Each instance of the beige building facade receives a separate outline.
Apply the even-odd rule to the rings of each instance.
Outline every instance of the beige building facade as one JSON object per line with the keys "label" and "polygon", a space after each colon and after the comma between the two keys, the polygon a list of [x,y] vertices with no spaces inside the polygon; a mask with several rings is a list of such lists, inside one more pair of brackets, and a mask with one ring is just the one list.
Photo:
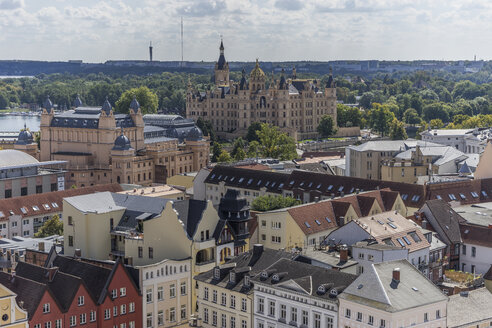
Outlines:
{"label": "beige building facade", "polygon": [[16,299],[17,295],[6,287],[0,284],[0,315],[2,319],[1,327],[18,328],[29,328],[28,319],[28,314],[26,310],[21,307],[17,303]]}
{"label": "beige building facade", "polygon": [[189,84],[186,100],[186,116],[195,120],[199,118],[211,122],[218,136],[232,139],[237,137],[246,135],[248,127],[255,122],[268,123],[278,127],[291,136],[298,139],[314,138],[318,137],[317,128],[323,115],[331,116],[336,125],[336,87],[331,75],[324,89],[321,86],[321,82],[317,80],[298,79],[294,68],[291,77],[286,77],[283,70],[278,81],[273,78],[268,87],[266,86],[267,78],[258,61],[248,78],[243,68],[242,79],[238,83],[229,79],[229,63],[225,60],[223,43],[221,41],[219,58],[216,63],[214,73],[215,88],[211,91],[203,92],[194,89]]}
{"label": "beige building facade", "polygon": [[176,115],[143,115],[136,99],[132,101],[128,114],[115,113],[107,99],[102,107],[82,107],[79,97],[75,109],[59,114],[54,114],[53,105],[48,98],[45,102],[41,118],[40,156],[42,161],[55,160],[63,160],[69,163],[68,168],[71,172],[68,183],[79,187],[114,182],[148,186],[155,182],[164,183],[168,177],[181,173],[197,171],[209,163],[209,142],[203,138],[202,133],[191,121]]}

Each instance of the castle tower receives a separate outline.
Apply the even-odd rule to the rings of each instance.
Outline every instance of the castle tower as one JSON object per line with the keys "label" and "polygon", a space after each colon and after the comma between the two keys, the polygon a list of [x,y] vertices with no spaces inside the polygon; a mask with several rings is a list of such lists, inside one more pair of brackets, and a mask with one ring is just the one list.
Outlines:
{"label": "castle tower", "polygon": [[266,78],[265,74],[261,68],[260,68],[258,59],[256,59],[256,63],[254,68],[253,69],[250,74],[249,88],[251,92],[255,92],[258,90],[265,90],[265,84]]}
{"label": "castle tower", "polygon": [[25,123],[24,128],[19,134],[16,142],[14,146],[14,149],[22,151],[34,157],[34,158],[38,158],[38,151],[37,144],[34,140],[33,135],[27,128]]}
{"label": "castle tower", "polygon": [[131,143],[128,137],[124,135],[123,128],[121,128],[121,134],[115,139],[113,148],[112,148],[110,153],[112,161],[112,181],[119,183],[133,183],[134,181],[132,166],[127,164],[132,162],[133,158],[135,154],[135,149],[131,145]]}
{"label": "castle tower", "polygon": [[54,113],[53,104],[50,99],[49,94],[43,103],[43,107],[41,116],[40,129],[41,136],[40,143],[40,148],[44,150],[40,154],[40,161],[47,161],[52,160],[51,155],[52,151],[51,146],[51,127],[50,129],[51,122],[54,117]]}
{"label": "castle tower", "polygon": [[214,79],[216,86],[228,86],[229,84],[229,66],[227,61],[225,60],[224,51],[223,41],[221,40],[220,48],[220,53],[218,61],[216,63],[214,71]]}

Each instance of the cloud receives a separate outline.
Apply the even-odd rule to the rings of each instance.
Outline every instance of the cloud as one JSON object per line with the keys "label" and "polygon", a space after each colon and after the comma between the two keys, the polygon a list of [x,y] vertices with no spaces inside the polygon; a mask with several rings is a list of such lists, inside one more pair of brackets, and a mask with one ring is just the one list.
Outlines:
{"label": "cloud", "polygon": [[227,8],[226,2],[223,0],[204,0],[202,1],[192,2],[186,5],[182,6],[177,9],[177,13],[181,15],[188,16],[197,17],[210,16],[214,16],[226,10]]}
{"label": "cloud", "polygon": [[285,10],[296,11],[301,10],[304,6],[304,5],[301,1],[297,0],[277,0],[275,3],[275,7],[279,9]]}
{"label": "cloud", "polygon": [[12,10],[22,8],[24,7],[24,0],[0,0],[0,10]]}

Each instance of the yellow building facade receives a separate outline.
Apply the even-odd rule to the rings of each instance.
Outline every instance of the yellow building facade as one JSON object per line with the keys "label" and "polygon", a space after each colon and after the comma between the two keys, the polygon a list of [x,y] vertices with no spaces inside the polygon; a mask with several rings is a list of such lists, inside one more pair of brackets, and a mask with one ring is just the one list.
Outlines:
{"label": "yellow building facade", "polygon": [[17,295],[4,286],[0,284],[0,316],[2,320],[0,324],[0,327],[19,328],[28,328],[28,313],[17,304],[16,299]]}

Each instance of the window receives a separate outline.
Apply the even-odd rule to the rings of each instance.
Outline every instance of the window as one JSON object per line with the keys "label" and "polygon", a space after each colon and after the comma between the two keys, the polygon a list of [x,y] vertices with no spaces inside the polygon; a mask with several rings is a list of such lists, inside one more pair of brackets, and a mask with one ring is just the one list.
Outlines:
{"label": "window", "polygon": [[175,284],[171,284],[173,285],[170,285],[170,298],[172,298],[176,297],[176,288]]}
{"label": "window", "polygon": [[70,319],[70,327],[76,326],[77,317],[75,316],[71,316]]}
{"label": "window", "polygon": [[297,321],[297,308],[291,308],[291,322],[296,323]]}
{"label": "window", "polygon": [[235,309],[236,305],[236,300],[235,295],[231,295],[230,298],[230,307],[234,309]]}
{"label": "window", "polygon": [[157,322],[159,327],[160,326],[164,325],[164,314],[163,310],[159,310],[161,311],[158,311]]}
{"label": "window", "polygon": [[226,295],[225,293],[221,293],[221,304],[222,306],[226,306],[226,298],[227,300]]}
{"label": "window", "polygon": [[463,244],[462,247],[462,255],[466,255],[466,245]]}
{"label": "window", "polygon": [[233,316],[231,316],[230,321],[230,328],[236,328],[236,318]]}
{"label": "window", "polygon": [[227,324],[227,318],[225,314],[222,314],[221,317],[221,328],[226,328]]}
{"label": "window", "polygon": [[241,323],[241,328],[247,328],[247,324],[246,320],[242,320]]}
{"label": "window", "polygon": [[424,313],[424,322],[427,322],[428,320],[428,313]]}
{"label": "window", "polygon": [[357,319],[355,320],[359,321],[362,321],[362,313],[361,312],[357,312]]}
{"label": "window", "polygon": [[152,326],[153,317],[152,319],[152,313],[147,313],[146,318],[146,326],[147,328],[151,328]]}
{"label": "window", "polygon": [[45,303],[44,305],[43,303],[43,313],[49,313],[50,311],[50,305],[49,303]]}
{"label": "window", "polygon": [[153,301],[153,290],[151,289],[147,289],[146,292],[146,302],[148,303],[152,303]]}
{"label": "window", "polygon": [[74,243],[73,242],[73,236],[68,235],[70,236],[68,236],[68,241],[69,247],[73,247]]}
{"label": "window", "polygon": [[117,316],[118,314],[118,306],[114,306],[113,309],[113,317]]}
{"label": "window", "polygon": [[247,300],[244,298],[242,298],[241,303],[241,311],[246,312],[247,310]]}
{"label": "window", "polygon": [[129,312],[131,313],[135,312],[135,304],[134,302],[130,302],[129,305]]}
{"label": "window", "polygon": [[258,298],[258,301],[257,312],[263,314],[264,312],[264,299],[262,298]]}
{"label": "window", "polygon": [[209,319],[209,317],[208,308],[204,308],[203,315],[203,321],[204,323],[208,323]]}
{"label": "window", "polygon": [[346,309],[345,313],[345,317],[348,318],[352,317],[351,316],[351,310],[350,309]]}
{"label": "window", "polygon": [[321,328],[321,315],[318,313],[314,313],[313,322],[314,320],[314,328]]}
{"label": "window", "polygon": [[62,319],[57,319],[55,322],[55,328],[62,328]]}
{"label": "window", "polygon": [[380,322],[380,328],[382,328],[386,327],[386,324],[384,319],[381,319]]}
{"label": "window", "polygon": [[212,311],[212,324],[213,326],[217,326],[217,313],[216,311]]}
{"label": "window", "polygon": [[111,318],[111,310],[109,309],[105,309],[104,314],[104,320],[107,320]]}
{"label": "window", "polygon": [[217,303],[217,291],[215,290],[213,290],[212,297],[212,301],[213,303]]}
{"label": "window", "polygon": [[148,250],[148,255],[149,259],[152,259],[153,257],[153,247],[149,247]]}
{"label": "window", "polygon": [[47,321],[49,322],[45,322],[44,327],[47,328],[51,328],[51,321]]}
{"label": "window", "polygon": [[90,322],[92,322],[96,321],[96,311],[91,311],[90,314]]}
{"label": "window", "polygon": [[275,302],[273,301],[269,301],[269,310],[268,315],[274,317],[275,315]]}
{"label": "window", "polygon": [[208,300],[209,296],[209,291],[208,287],[205,287],[204,290],[204,300]]}
{"label": "window", "polygon": [[84,314],[80,314],[80,323],[81,325],[86,323],[87,322],[86,319],[86,313],[82,313]]}
{"label": "window", "polygon": [[138,247],[138,257],[141,258],[143,257],[143,247],[139,246]]}
{"label": "window", "polygon": [[309,322],[308,317],[308,312],[304,310],[302,310],[302,314],[301,319],[303,321],[301,321],[303,325],[308,326]]}
{"label": "window", "polygon": [[157,290],[157,297],[158,301],[160,301],[164,300],[164,291],[163,287],[158,287]]}
{"label": "window", "polygon": [[129,328],[135,328],[135,321],[130,321],[129,324]]}
{"label": "window", "polygon": [[281,304],[280,307],[280,319],[285,321],[286,319],[286,306],[285,304]]}
{"label": "window", "polygon": [[181,305],[181,310],[180,312],[181,316],[181,320],[187,319],[186,318],[186,305],[182,304],[184,305]]}
{"label": "window", "polygon": [[120,314],[122,315],[126,314],[126,304],[121,304],[120,309]]}
{"label": "window", "polygon": [[127,288],[123,287],[121,288],[120,289],[120,297],[122,297],[126,296],[126,289]]}
{"label": "window", "polygon": [[41,324],[36,324],[35,323],[34,328],[41,328]]}
{"label": "window", "polygon": [[472,257],[476,257],[476,247],[472,246],[471,249],[471,255]]}
{"label": "window", "polygon": [[84,296],[79,296],[78,299],[78,306],[83,306],[84,304]]}
{"label": "window", "polygon": [[187,294],[186,282],[181,282],[180,287],[181,294],[182,296]]}
{"label": "window", "polygon": [[374,317],[371,315],[369,315],[368,320],[368,324],[372,326],[374,323]]}

